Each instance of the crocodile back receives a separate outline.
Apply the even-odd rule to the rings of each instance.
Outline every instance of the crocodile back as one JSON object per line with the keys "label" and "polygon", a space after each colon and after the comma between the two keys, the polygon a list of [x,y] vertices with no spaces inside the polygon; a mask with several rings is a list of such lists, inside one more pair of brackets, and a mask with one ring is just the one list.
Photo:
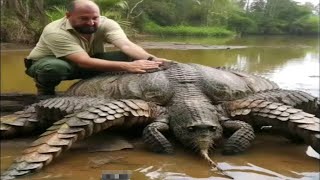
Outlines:
{"label": "crocodile back", "polygon": [[264,91],[268,90],[279,89],[279,88],[275,83],[264,78],[259,76],[247,73],[229,69],[223,68],[213,68],[196,64],[192,64],[199,72],[203,79],[201,86],[203,88],[203,92],[208,96],[209,96],[213,103],[219,104],[222,101],[227,101],[234,100],[246,97],[255,93]]}
{"label": "crocodile back", "polygon": [[167,102],[171,97],[173,92],[170,83],[162,70],[157,72],[141,74],[123,74],[113,75],[103,74],[99,76],[79,81],[69,88],[66,94],[70,96],[85,96],[98,97],[112,99],[141,99],[147,101],[155,102],[162,105],[167,103]]}

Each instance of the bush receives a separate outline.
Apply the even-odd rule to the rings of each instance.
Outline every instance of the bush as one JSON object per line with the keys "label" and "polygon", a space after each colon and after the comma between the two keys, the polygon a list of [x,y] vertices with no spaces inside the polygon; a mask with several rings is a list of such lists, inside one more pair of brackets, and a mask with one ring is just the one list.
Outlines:
{"label": "bush", "polygon": [[228,28],[234,30],[239,33],[242,33],[255,31],[256,27],[256,25],[254,21],[248,17],[242,16],[238,14],[233,14],[228,20]]}
{"label": "bush", "polygon": [[46,11],[46,15],[49,17],[50,21],[54,21],[59,19],[65,16],[66,11],[67,11],[65,7],[61,6],[62,7],[55,6],[51,8],[49,8],[51,9]]}

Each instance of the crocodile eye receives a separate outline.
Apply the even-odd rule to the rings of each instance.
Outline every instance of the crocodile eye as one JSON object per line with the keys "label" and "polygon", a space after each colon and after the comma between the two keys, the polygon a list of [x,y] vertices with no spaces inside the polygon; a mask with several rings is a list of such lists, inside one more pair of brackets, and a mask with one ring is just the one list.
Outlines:
{"label": "crocodile eye", "polygon": [[194,127],[190,126],[187,128],[189,132],[193,132],[195,130]]}

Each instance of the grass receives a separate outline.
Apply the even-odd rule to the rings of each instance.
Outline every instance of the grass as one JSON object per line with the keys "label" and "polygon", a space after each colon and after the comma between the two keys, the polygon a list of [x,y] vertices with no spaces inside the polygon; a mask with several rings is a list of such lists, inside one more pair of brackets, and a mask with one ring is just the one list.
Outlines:
{"label": "grass", "polygon": [[158,35],[169,36],[203,36],[220,37],[224,37],[231,36],[235,35],[235,32],[233,32],[222,27],[201,27],[181,26],[183,25],[177,26],[160,26],[152,22],[148,22],[150,23],[145,24],[144,29],[145,32]]}

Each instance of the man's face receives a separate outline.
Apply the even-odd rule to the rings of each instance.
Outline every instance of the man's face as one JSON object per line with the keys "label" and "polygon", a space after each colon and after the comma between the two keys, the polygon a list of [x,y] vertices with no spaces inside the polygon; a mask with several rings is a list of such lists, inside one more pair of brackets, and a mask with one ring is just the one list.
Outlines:
{"label": "man's face", "polygon": [[70,23],[75,30],[81,34],[92,34],[96,32],[98,28],[99,24],[99,20],[100,14],[99,8],[98,8],[94,6],[88,6],[84,7],[77,7],[73,12],[67,13],[67,19],[68,17]]}

